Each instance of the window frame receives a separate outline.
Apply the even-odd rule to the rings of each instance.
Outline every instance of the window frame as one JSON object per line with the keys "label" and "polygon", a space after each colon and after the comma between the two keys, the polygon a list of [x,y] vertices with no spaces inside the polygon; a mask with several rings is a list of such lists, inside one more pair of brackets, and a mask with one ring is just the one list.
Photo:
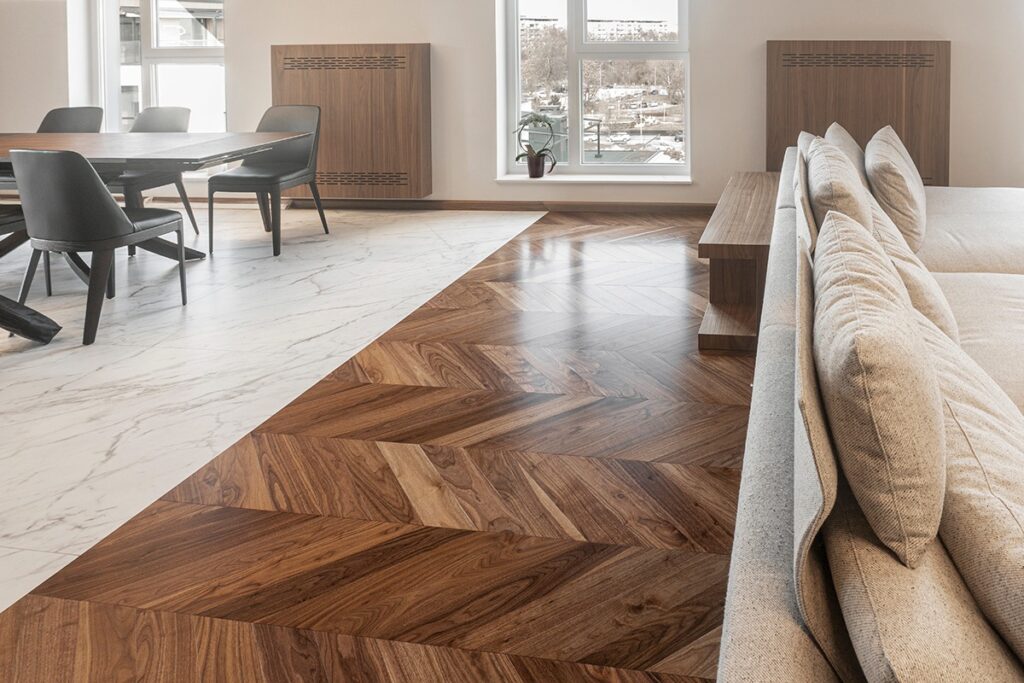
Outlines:
{"label": "window frame", "polygon": [[[140,68],[141,74],[139,107],[143,109],[159,105],[158,67],[165,64],[178,65],[225,65],[225,47],[160,47],[158,38],[159,0],[139,0],[140,22]],[[104,49],[105,122],[106,129],[112,132],[123,132],[121,127],[120,104],[121,79],[120,74],[120,32],[119,15],[121,4],[119,0],[103,0],[105,23],[105,37],[110,44]]]}
{"label": "window frame", "polygon": [[[559,163],[558,169],[566,175],[690,176],[692,167],[691,87],[688,30],[689,0],[677,0],[679,8],[677,40],[656,42],[622,41],[587,41],[586,0],[561,0],[567,3],[568,127],[568,161]],[[683,101],[685,128],[685,163],[585,163],[584,158],[583,102],[583,62],[588,60],[677,61],[683,65],[685,88]],[[520,74],[520,45],[519,0],[506,0],[506,91],[508,132],[513,139],[507,149],[506,172],[510,175],[526,175],[525,163],[515,161],[519,146],[514,138],[521,114],[522,88]]]}

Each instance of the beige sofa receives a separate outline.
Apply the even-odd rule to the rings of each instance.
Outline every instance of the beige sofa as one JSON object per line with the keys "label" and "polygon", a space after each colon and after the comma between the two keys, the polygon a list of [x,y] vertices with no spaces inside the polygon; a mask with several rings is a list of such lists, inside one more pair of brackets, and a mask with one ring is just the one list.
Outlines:
{"label": "beige sofa", "polygon": [[[812,258],[798,236],[805,213],[793,182],[805,159],[795,146],[788,151],[782,174],[770,258],[719,665],[720,681],[832,681],[837,680],[1024,681],[1024,663],[971,593],[941,539],[935,539],[915,569],[906,568],[873,537],[834,462],[814,455],[799,405],[814,372],[799,350],[811,343],[815,288],[807,283]],[[1024,411],[1024,189],[926,188],[926,231],[917,255],[934,276],[956,319],[960,345]],[[880,571],[885,579],[866,596],[870,615],[849,609],[848,562],[834,553],[830,564],[822,539],[822,528],[842,515],[850,544],[862,543],[857,571]],[[1024,607],[1024,566],[1004,588],[1013,609]],[[864,638],[865,620],[883,622],[870,643]]]}

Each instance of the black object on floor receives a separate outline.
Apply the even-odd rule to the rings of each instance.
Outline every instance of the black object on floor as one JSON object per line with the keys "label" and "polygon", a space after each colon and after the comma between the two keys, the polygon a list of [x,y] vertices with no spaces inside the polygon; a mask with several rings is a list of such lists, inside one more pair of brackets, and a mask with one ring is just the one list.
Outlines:
{"label": "black object on floor", "polygon": [[0,295],[0,328],[26,339],[44,344],[49,344],[62,328],[50,318],[32,309],[6,297]]}

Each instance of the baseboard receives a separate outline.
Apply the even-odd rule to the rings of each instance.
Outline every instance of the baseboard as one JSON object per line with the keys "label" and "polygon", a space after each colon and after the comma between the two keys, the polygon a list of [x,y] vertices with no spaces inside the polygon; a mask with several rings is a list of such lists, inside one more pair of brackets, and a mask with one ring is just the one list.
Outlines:
{"label": "baseboard", "polygon": [[[555,201],[489,201],[467,200],[362,200],[326,199],[322,203],[326,209],[343,210],[450,210],[477,211],[518,211],[579,213],[583,212],[606,213],[653,213],[700,216],[709,216],[715,209],[716,204],[692,203],[589,202]],[[215,204],[256,205],[254,198],[245,196],[215,198]],[[314,205],[311,199],[290,198],[285,200],[289,208],[312,209]],[[178,202],[178,196],[152,197],[156,201]],[[189,198],[195,204],[206,204],[207,197]]]}
{"label": "baseboard", "polygon": [[[589,212],[665,213],[694,215],[710,214],[715,208],[715,204],[671,203],[574,202],[566,201],[489,201],[467,200],[342,200],[324,200],[324,208],[337,209],[386,210],[450,210],[511,211]],[[312,199],[292,199],[291,206],[295,208],[313,208]]]}

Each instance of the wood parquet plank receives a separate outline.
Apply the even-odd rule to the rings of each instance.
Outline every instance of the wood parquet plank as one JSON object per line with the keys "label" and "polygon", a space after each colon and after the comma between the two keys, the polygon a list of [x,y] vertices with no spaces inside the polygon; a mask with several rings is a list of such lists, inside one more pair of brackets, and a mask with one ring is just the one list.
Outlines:
{"label": "wood parquet plank", "polygon": [[739,464],[745,440],[746,407],[660,401],[628,398],[498,392],[444,388],[359,384],[325,380],[259,427],[256,432],[463,447],[470,449],[496,449],[674,463],[734,467]]}
{"label": "wood parquet plank", "polygon": [[[108,605],[63,600],[32,595],[0,617],[0,652],[15,654],[0,661],[0,676],[4,681],[60,683],[66,681],[172,681],[176,683],[301,681],[305,683],[452,683],[564,681],[570,683],[697,683],[705,678],[654,673],[365,638]],[[37,653],[40,636],[59,656],[19,658],[19,654]]]}
{"label": "wood parquet plank", "polygon": [[406,342],[381,340],[367,348],[333,374],[334,378],[355,383],[408,386],[451,387],[497,391],[655,399],[749,406],[751,390],[750,377],[753,370],[753,359],[709,354],[664,354],[629,351],[582,350],[528,346],[497,346],[435,342]]}
{"label": "wood parquet plank", "polygon": [[696,258],[696,245],[707,218],[667,215],[549,214],[0,616],[0,681],[244,681],[693,683],[714,680],[753,372],[751,357],[699,353],[696,334],[707,303],[708,268]]}
{"label": "wood parquet plank", "polygon": [[290,436],[278,434],[253,434],[244,439],[163,498],[168,501],[485,531],[504,531],[533,536],[657,548],[678,548],[725,555],[730,551],[739,481],[735,470],[497,451],[472,453],[459,448]]}
{"label": "wood parquet plank", "polygon": [[[708,554],[555,540],[507,533],[472,532],[175,503],[161,501],[35,591],[35,595],[382,639],[629,668],[640,662],[656,663],[719,624],[724,596],[727,558]],[[566,622],[580,622],[571,643],[564,633]]]}

